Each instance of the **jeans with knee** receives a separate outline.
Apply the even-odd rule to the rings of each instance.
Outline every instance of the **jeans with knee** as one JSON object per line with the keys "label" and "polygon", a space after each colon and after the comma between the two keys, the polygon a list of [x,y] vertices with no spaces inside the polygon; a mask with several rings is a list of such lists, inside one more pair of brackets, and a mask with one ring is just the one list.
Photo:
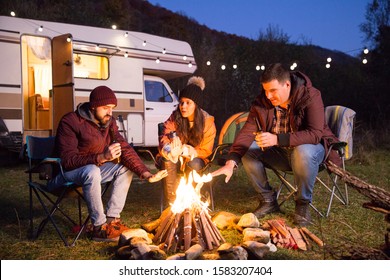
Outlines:
{"label": "jeans with knee", "polygon": [[[53,180],[50,181],[48,187],[52,190],[62,186],[66,180],[82,186],[83,193],[93,225],[96,226],[100,226],[106,222],[106,216],[111,217],[119,218],[125,204],[129,188],[132,180],[133,174],[128,168],[120,164],[115,164],[111,162],[107,162],[100,166],[90,164],[64,173],[65,179],[60,175],[56,176]],[[104,210],[102,198],[102,184],[112,181],[114,180],[111,191],[111,195],[107,204],[106,215]]]}
{"label": "jeans with knee", "polygon": [[318,174],[319,166],[323,160],[325,155],[325,151],[322,144],[303,144],[292,148],[272,147],[261,150],[254,141],[242,159],[243,166],[253,186],[263,200],[272,200],[272,196],[274,192],[268,181],[265,166],[270,166],[277,170],[284,171],[292,171],[297,188],[297,192],[295,198],[297,202],[307,203],[312,201],[313,190],[317,174]]}

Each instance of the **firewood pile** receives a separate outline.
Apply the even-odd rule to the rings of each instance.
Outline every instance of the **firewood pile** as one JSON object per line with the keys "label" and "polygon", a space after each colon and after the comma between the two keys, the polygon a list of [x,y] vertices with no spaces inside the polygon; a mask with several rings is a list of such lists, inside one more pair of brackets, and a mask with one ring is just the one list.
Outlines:
{"label": "firewood pile", "polygon": [[165,251],[170,252],[185,251],[195,244],[200,244],[205,249],[211,250],[220,246],[221,242],[224,243],[224,239],[215,225],[212,221],[207,211],[200,207],[192,207],[191,209],[187,208],[182,213],[173,213],[171,210],[161,222],[155,235],[152,241],[156,244],[160,244],[160,247],[163,247]]}
{"label": "firewood pile", "polygon": [[311,242],[315,242],[318,246],[323,247],[324,245],[323,241],[305,227],[299,228],[292,228],[286,225],[284,220],[279,219],[266,220],[262,226],[263,229],[270,231],[271,240],[277,247],[291,249],[299,249],[305,251],[311,248]]}

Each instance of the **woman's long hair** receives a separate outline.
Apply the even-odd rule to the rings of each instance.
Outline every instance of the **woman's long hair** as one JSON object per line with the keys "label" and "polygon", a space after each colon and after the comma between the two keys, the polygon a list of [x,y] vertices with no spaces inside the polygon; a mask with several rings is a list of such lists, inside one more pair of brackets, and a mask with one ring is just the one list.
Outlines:
{"label": "woman's long hair", "polygon": [[177,131],[178,136],[179,136],[184,144],[188,144],[194,147],[199,145],[203,139],[204,129],[204,116],[201,109],[197,104],[194,113],[194,123],[192,129],[189,122],[187,118],[183,118],[179,108],[176,110],[174,114]]}

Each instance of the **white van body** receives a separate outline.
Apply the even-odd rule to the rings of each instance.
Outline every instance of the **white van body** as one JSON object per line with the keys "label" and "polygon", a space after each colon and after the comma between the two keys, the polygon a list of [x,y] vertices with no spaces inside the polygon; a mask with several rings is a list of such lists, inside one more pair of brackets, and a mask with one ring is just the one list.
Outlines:
{"label": "white van body", "polygon": [[65,113],[75,110],[79,103],[88,101],[89,94],[96,87],[102,85],[108,86],[116,93],[118,104],[114,111],[114,117],[124,120],[118,124],[128,142],[141,147],[156,147],[158,143],[158,123],[166,120],[177,107],[178,100],[166,81],[170,79],[191,75],[197,68],[190,45],[185,42],[144,33],[51,22],[29,19],[0,16],[0,57],[2,72],[0,76],[0,115],[10,132],[20,131],[24,139],[26,135],[50,136],[54,135],[59,121]]}

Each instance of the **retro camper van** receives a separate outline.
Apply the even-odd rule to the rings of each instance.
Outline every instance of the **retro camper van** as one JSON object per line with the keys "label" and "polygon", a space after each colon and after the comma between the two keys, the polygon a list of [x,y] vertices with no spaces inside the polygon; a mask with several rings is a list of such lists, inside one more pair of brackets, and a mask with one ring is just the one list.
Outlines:
{"label": "retro camper van", "polygon": [[123,122],[118,122],[119,127],[130,143],[142,147],[154,147],[158,145],[158,123],[167,119],[170,114],[178,106],[178,100],[166,81],[170,79],[191,75],[196,69],[196,63],[190,45],[185,42],[143,33],[112,29],[108,29],[4,16],[0,16],[0,57],[2,72],[0,76],[0,117],[9,132],[20,132],[21,136],[32,135],[45,136],[54,135],[59,121],[65,113],[75,110],[79,103],[88,101],[89,94],[96,86],[105,85],[113,89],[118,99],[118,105],[114,111],[114,116]]}

